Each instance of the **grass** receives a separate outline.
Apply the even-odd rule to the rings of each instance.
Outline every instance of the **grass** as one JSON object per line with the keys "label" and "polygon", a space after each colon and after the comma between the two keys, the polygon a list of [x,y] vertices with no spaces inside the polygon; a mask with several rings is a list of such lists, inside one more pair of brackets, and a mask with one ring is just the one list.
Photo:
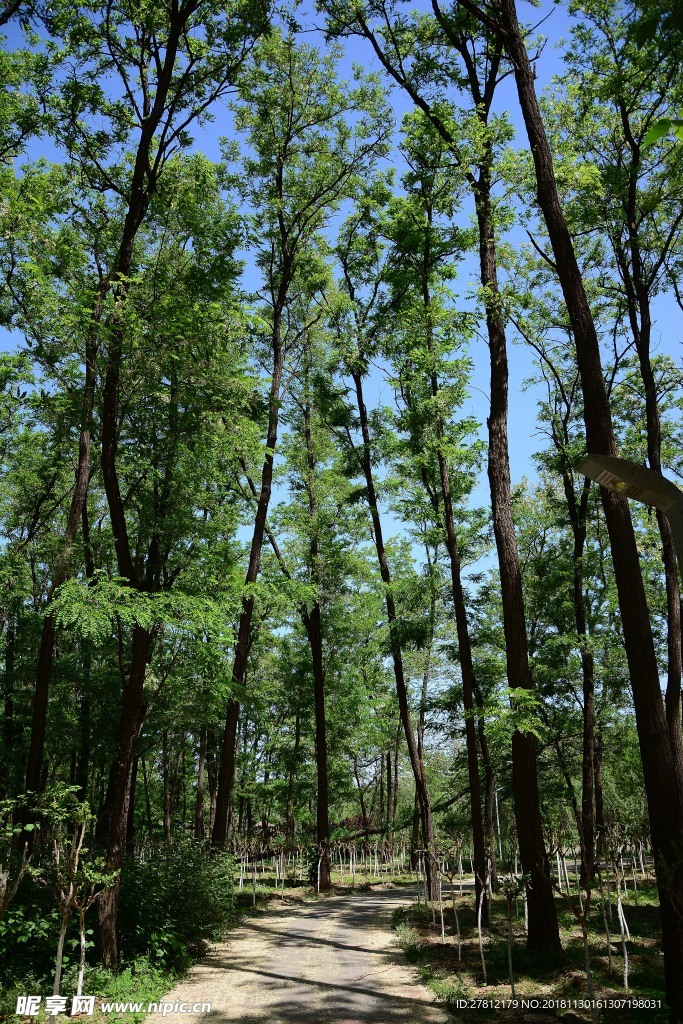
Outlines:
{"label": "grass", "polygon": [[[396,911],[394,921],[397,936],[408,960],[416,966],[421,978],[443,1002],[457,1011],[458,1000],[489,1000],[489,1006],[467,1009],[467,1020],[490,1019],[493,1011],[499,1021],[518,1021],[525,1011],[498,1005],[511,997],[508,967],[507,924],[507,904],[503,894],[493,895],[490,927],[485,931],[483,943],[488,984],[484,984],[477,932],[473,892],[455,896],[462,941],[459,963],[449,886],[443,887],[446,942],[442,944],[438,906],[434,928],[430,911],[416,905]],[[632,1024],[667,1020],[663,989],[663,974],[657,893],[654,883],[640,882],[637,906],[632,893],[623,905],[632,939],[627,943],[629,962],[629,991],[623,990],[623,961],[618,924],[615,909],[611,929],[612,967],[610,971],[600,905],[594,901],[589,920],[589,948],[595,1000],[625,999],[661,1001],[661,1008],[598,1008],[596,1017]],[[591,1021],[590,1008],[579,1004],[588,998],[582,937],[579,925],[564,897],[555,897],[564,953],[560,956],[543,955],[526,950],[522,902],[513,918],[513,971],[517,1000],[532,999],[564,1001],[568,1004],[554,1009],[536,1008],[532,1014],[535,1022],[563,1020],[567,1022]]]}
{"label": "grass", "polygon": [[[141,1024],[147,1012],[103,1013],[100,1008],[100,1002],[126,1002],[143,1003],[158,1002],[175,983],[179,973],[161,965],[155,965],[143,957],[115,972],[99,967],[86,967],[83,988],[84,994],[96,996],[95,1011],[90,1015],[77,1015],[73,1018],[64,1015],[48,1016],[44,1010],[45,996],[52,992],[52,984],[47,979],[30,976],[3,989],[0,993],[0,1020],[30,1020],[38,1022],[52,1021],[65,1022],[72,1019],[80,1019],[98,1024],[109,1022],[113,1024]],[[30,1018],[18,1018],[15,1013],[18,997],[25,995],[43,995],[38,1015]],[[71,995],[76,989],[76,966],[66,970],[62,980],[61,991],[68,994],[67,1010],[71,1005]]]}

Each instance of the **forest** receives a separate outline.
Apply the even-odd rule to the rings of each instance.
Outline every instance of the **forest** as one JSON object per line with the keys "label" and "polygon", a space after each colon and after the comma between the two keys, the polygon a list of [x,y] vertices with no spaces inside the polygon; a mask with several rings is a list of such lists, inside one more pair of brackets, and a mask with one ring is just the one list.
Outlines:
{"label": "forest", "polygon": [[[683,644],[681,620],[683,381],[683,9],[680,0],[576,0],[518,4],[513,0],[289,0],[2,0],[0,29],[0,1018],[56,1016],[72,997],[97,996],[96,1020],[143,1020],[104,1008],[101,999],[160,999],[198,958],[247,922],[296,922],[393,898],[392,941],[434,1003],[428,1008],[355,1009],[354,1021],[417,1022],[485,997],[502,1001],[473,1019],[520,1020],[516,998],[553,998],[536,1020],[683,1020]],[[293,1002],[270,1016],[217,1010],[213,1020],[311,1021]],[[350,1020],[330,994],[320,1021]]]}

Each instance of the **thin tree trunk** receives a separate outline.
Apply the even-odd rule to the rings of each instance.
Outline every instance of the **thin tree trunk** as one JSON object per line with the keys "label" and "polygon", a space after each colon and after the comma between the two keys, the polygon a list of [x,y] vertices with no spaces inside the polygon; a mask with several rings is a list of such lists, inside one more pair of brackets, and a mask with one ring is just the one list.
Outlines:
{"label": "thin tree trunk", "polygon": [[143,777],[143,782],[145,801],[145,806],[148,830],[148,836],[151,844],[153,841],[153,823],[149,790],[147,778],[146,767],[144,756],[141,756],[141,760]]}
{"label": "thin tree trunk", "polygon": [[315,719],[315,747],[317,790],[316,813],[316,836],[320,861],[319,866],[319,891],[326,891],[331,887],[330,866],[330,852],[329,795],[324,686],[324,671],[322,650],[321,617],[319,604],[315,602],[310,614],[306,614],[305,622],[313,661]]}
{"label": "thin tree trunk", "polygon": [[65,582],[69,575],[71,551],[80,525],[89,482],[92,420],[95,392],[95,363],[97,350],[94,327],[99,322],[105,297],[110,287],[109,279],[104,279],[101,283],[92,314],[93,329],[87,338],[85,356],[85,373],[76,477],[61,550],[57,559],[52,583],[47,600],[47,612],[43,621],[35,678],[30,741],[27,757],[25,789],[35,793],[41,791],[41,774],[45,740],[49,687],[54,653],[55,631],[55,619],[49,609],[51,600],[57,588]]}
{"label": "thin tree trunk", "polygon": [[293,800],[296,771],[300,742],[300,713],[297,711],[295,719],[295,730],[294,745],[291,758],[288,779],[285,816],[286,826],[285,838],[287,847],[293,842],[294,834]]}
{"label": "thin tree trunk", "polygon": [[[265,457],[262,468],[261,482],[251,543],[248,568],[245,579],[245,588],[254,583],[258,576],[272,486],[273,463],[278,433],[281,381],[284,362],[284,350],[281,337],[283,308],[286,295],[286,273],[280,287],[280,294],[274,310],[272,338],[273,368],[269,398],[269,410]],[[240,706],[236,697],[230,697],[221,747],[215,815],[212,833],[212,846],[224,848],[229,839],[228,820],[234,784],[237,728]],[[255,598],[250,595],[243,598],[233,665],[232,676],[235,688],[239,690],[243,686],[250,646],[251,626]]]}
{"label": "thin tree trunk", "polygon": [[208,730],[207,735],[207,772],[209,788],[209,832],[212,833],[215,819],[217,788],[217,771],[215,751],[216,749],[216,742],[213,730]]}
{"label": "thin tree trunk", "polygon": [[[139,730],[139,716],[151,637],[149,631],[137,625],[133,628],[130,672],[123,698],[117,747],[113,766],[112,797],[109,819],[109,839],[107,853],[107,869],[111,871],[120,869],[124,859],[128,805],[134,744]],[[103,966],[115,966],[118,957],[116,924],[120,881],[118,880],[102,894],[96,905],[100,936],[100,950]]]}
{"label": "thin tree trunk", "polygon": [[[310,612],[302,610],[303,622],[308,636],[313,668],[315,723],[315,742],[317,793],[316,816],[316,835],[319,856],[318,891],[327,891],[331,886],[328,763],[325,704],[325,672],[323,659],[322,615],[320,603],[316,600]],[[309,526],[311,533],[309,552],[311,577],[314,584],[320,586],[318,522],[318,504],[316,482],[316,462],[313,441],[310,404],[306,394],[303,409],[305,443],[307,456],[307,477],[306,486],[309,510]],[[306,362],[305,375],[308,383],[310,352],[305,353]]]}
{"label": "thin tree trunk", "polygon": [[[474,705],[476,682],[466,604],[462,585],[461,564],[452,499],[450,471],[441,443],[438,450],[438,462],[442,509],[425,473],[423,481],[437,516],[442,519],[445,530],[451,577],[451,591],[454,607],[463,692],[465,731],[475,875],[475,904],[481,907],[481,918],[484,925],[489,923],[488,895],[482,892],[487,869],[485,840]],[[438,409],[439,382],[436,371],[432,327],[429,318],[431,314],[431,299],[430,282],[433,274],[432,239],[433,212],[431,204],[427,202],[421,272],[421,286],[423,303],[427,317],[427,346],[432,360],[429,378],[431,394]],[[445,426],[439,413],[435,424],[438,438],[442,443],[445,439]]]}
{"label": "thin tree trunk", "polygon": [[[456,32],[451,20],[443,16],[437,0],[431,0],[434,13],[447,38],[462,57],[484,140],[482,156],[478,159],[477,176],[465,168],[465,175],[473,194],[479,231],[480,276],[485,298],[486,318],[491,366],[491,409],[489,419],[489,452],[488,469],[493,511],[493,524],[500,570],[508,682],[512,691],[532,689],[521,578],[511,505],[507,423],[508,401],[507,343],[497,276],[497,262],[491,185],[493,154],[488,137],[488,117],[497,84],[502,47],[487,39],[484,81],[480,84],[477,63],[472,53],[472,39]],[[533,880],[527,894],[529,911],[528,947],[540,951],[560,951],[561,943],[540,814],[535,743],[534,735],[516,730],[512,740],[512,769],[515,816],[524,873]],[[386,70],[411,97],[449,146],[456,160],[461,161],[460,146],[448,127],[407,77],[403,67],[394,67],[361,14],[356,13],[357,21]]]}
{"label": "thin tree trunk", "polygon": [[381,522],[374,484],[371,459],[371,446],[367,412],[364,401],[361,374],[353,368],[352,375],[356,392],[357,404],[363,440],[361,464],[365,479],[381,578],[385,586],[385,598],[390,634],[393,667],[400,715],[415,783],[426,857],[427,878],[430,896],[436,892],[436,870],[433,856],[434,844],[433,824],[430,800],[423,764],[420,760],[409,708],[402,654],[397,628],[397,615],[391,584],[391,574],[384,544]]}
{"label": "thin tree trunk", "polygon": [[3,728],[3,756],[2,791],[5,798],[12,794],[15,767],[14,762],[14,740],[15,732],[14,709],[15,655],[16,636],[14,622],[11,618],[7,627],[5,642],[5,654]]}
{"label": "thin tree trunk", "polygon": [[[491,365],[488,473],[491,493],[494,531],[500,572],[508,683],[514,696],[515,689],[533,690],[528,654],[528,645],[520,567],[512,510],[508,444],[508,369],[505,327],[500,310],[491,190],[491,162],[481,166],[475,201],[480,238],[480,258],[481,280],[487,294],[486,315]],[[527,948],[539,951],[556,952],[561,950],[558,921],[550,879],[550,871],[541,822],[535,739],[533,734],[515,729],[512,739],[512,783],[516,825],[523,871],[532,880],[527,892],[528,914]]]}
{"label": "thin tree trunk", "polygon": [[198,768],[196,798],[194,832],[195,839],[204,840],[204,782],[206,750],[206,728],[202,727],[200,731],[200,739],[198,761]]}
{"label": "thin tree trunk", "polygon": [[163,818],[165,843],[170,844],[172,840],[172,808],[170,774],[168,739],[168,734],[166,730],[162,730],[162,761],[163,783]]}
{"label": "thin tree trunk", "polygon": [[129,800],[128,804],[127,819],[126,850],[129,855],[133,854],[135,843],[135,802],[137,787],[138,761],[138,756],[134,756],[131,771],[131,776]]}

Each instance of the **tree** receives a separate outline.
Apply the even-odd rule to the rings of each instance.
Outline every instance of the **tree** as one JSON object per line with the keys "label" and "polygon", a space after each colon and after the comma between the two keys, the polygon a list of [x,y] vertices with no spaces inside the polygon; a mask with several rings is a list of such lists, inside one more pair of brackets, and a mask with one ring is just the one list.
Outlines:
{"label": "tree", "polygon": [[[667,1001],[675,1013],[683,1014],[683,921],[674,908],[680,901],[676,876],[664,877],[664,865],[677,861],[677,847],[683,828],[683,761],[681,757],[680,713],[668,715],[669,707],[680,708],[680,685],[672,693],[667,686],[667,709],[662,701],[650,620],[634,533],[626,500],[603,487],[601,496],[610,538],[643,763],[653,840],[656,853],[665,959]],[[574,337],[583,393],[586,440],[589,451],[609,455],[616,455],[608,397],[605,388],[598,337],[575,252],[559,196],[552,155],[535,90],[534,75],[513,0],[499,0],[490,11],[469,4],[465,5],[493,31],[499,32],[511,60],[535,168],[538,203],[542,211]]]}
{"label": "tree", "polygon": [[[307,244],[382,152],[388,132],[381,93],[373,81],[361,82],[348,95],[335,80],[338,54],[321,58],[313,48],[297,45],[293,38],[274,33],[261,47],[259,65],[243,80],[237,125],[244,130],[255,155],[244,162],[242,170],[243,198],[253,206],[253,251],[264,280],[263,311],[271,365],[266,442],[245,583],[246,590],[238,628],[233,669],[235,693],[229,700],[223,736],[216,811],[212,840],[215,846],[224,847],[229,835],[240,690],[244,682],[255,597],[251,591],[258,575],[272,486],[273,464],[278,436],[280,406],[286,357],[299,343],[300,325],[288,323],[288,310],[296,294],[296,276],[301,284]],[[351,127],[351,118],[357,114],[359,120]]]}

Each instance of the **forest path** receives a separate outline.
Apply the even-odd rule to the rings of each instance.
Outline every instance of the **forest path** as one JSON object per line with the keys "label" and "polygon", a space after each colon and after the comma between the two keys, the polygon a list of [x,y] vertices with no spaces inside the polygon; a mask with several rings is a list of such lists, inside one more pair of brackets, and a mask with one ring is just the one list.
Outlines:
{"label": "forest path", "polygon": [[207,958],[193,967],[182,981],[164,998],[169,1002],[211,1003],[210,1013],[151,1014],[145,1024],[167,1024],[172,1018],[179,1024],[222,1024],[227,1021],[254,1024],[443,1024],[454,1019],[434,1002],[434,995],[418,981],[416,971],[407,964],[390,929],[394,909],[416,899],[415,889],[387,888],[357,895],[333,897],[303,905],[276,907],[244,921],[227,942],[215,945]]}

